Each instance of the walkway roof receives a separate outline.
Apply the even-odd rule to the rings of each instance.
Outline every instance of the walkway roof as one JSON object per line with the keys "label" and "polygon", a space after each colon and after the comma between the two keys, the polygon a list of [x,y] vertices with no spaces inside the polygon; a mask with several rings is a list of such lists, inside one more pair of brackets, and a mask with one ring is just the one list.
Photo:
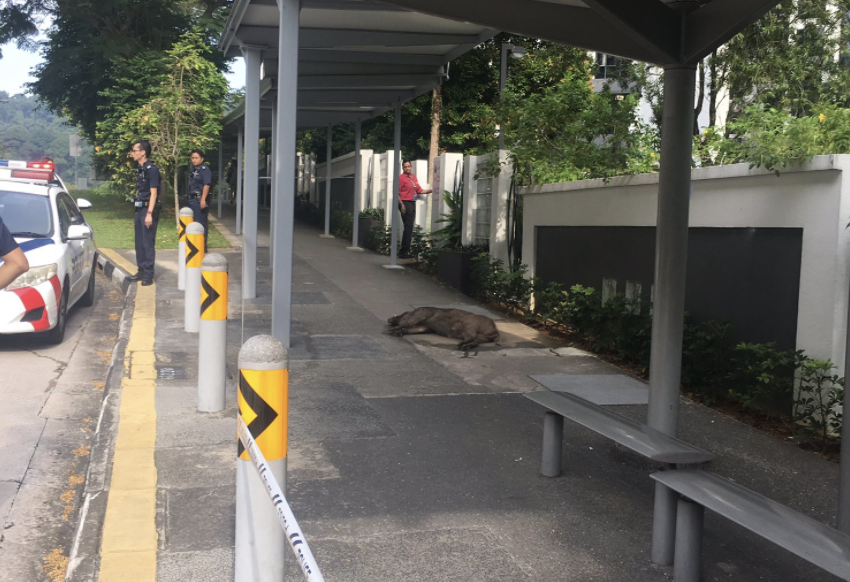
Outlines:
{"label": "walkway roof", "polygon": [[[371,0],[303,0],[299,38],[298,111],[297,121],[299,128],[318,127],[370,118],[388,111],[397,101],[406,102],[439,86],[446,74],[446,64],[499,32],[486,26],[428,15]],[[271,128],[271,104],[275,98],[276,64],[278,57],[278,10],[275,0],[236,0],[219,45],[228,57],[240,56],[241,45],[262,48],[265,74],[262,90],[265,113],[261,113],[260,128]],[[237,120],[242,118],[241,106],[227,116],[225,123],[231,133]]]}

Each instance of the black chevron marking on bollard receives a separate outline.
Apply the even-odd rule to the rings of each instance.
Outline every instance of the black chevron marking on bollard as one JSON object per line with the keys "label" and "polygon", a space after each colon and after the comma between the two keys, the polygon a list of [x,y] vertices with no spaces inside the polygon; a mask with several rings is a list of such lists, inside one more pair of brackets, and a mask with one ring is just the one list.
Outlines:
{"label": "black chevron marking on bollard", "polygon": [[191,241],[187,237],[186,244],[190,252],[187,254],[186,261],[187,265],[198,253],[199,249],[193,245]]}
{"label": "black chevron marking on bollard", "polygon": [[[257,416],[247,427],[255,441],[274,421],[278,417],[278,413],[267,403],[265,402],[247,381],[240,371],[239,384],[239,389],[246,403]],[[240,438],[239,440],[237,456],[241,456],[245,449]]]}
{"label": "black chevron marking on bollard", "polygon": [[202,288],[209,295],[202,304],[200,311],[201,315],[218,299],[220,298],[220,294],[209,284],[205,278],[202,278]]}

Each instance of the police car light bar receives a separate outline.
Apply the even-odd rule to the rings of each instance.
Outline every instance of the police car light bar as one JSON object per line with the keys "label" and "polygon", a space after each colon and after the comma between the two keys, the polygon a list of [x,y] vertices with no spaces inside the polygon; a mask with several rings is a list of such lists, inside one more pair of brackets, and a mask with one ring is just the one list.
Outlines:
{"label": "police car light bar", "polygon": [[31,181],[40,181],[49,182],[54,180],[54,164],[51,162],[27,162],[15,160],[0,160],[0,179],[7,178]]}

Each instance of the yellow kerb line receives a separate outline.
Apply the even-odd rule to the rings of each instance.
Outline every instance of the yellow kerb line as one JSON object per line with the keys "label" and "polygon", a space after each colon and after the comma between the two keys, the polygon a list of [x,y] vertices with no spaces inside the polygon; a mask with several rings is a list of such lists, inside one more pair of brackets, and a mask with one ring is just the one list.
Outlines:
{"label": "yellow kerb line", "polygon": [[[156,582],[158,540],[155,523],[157,486],[157,472],[154,460],[156,437],[156,421],[155,402],[156,376],[154,346],[156,285],[137,287],[133,319],[126,353],[118,429],[113,462],[113,469],[104,524],[99,582]],[[135,267],[117,253],[108,249],[98,250],[127,273],[135,272]]]}

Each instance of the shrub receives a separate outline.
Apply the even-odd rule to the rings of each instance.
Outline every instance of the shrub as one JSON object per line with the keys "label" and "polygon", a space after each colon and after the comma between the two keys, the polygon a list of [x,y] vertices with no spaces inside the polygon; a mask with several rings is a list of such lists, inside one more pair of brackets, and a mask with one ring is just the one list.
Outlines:
{"label": "shrub", "polygon": [[842,410],[839,406],[843,404],[845,379],[832,372],[835,366],[830,360],[812,360],[800,354],[797,367],[798,395],[794,402],[793,411],[793,419],[802,430],[817,438],[822,446],[826,446],[831,436],[841,434],[843,417]]}

